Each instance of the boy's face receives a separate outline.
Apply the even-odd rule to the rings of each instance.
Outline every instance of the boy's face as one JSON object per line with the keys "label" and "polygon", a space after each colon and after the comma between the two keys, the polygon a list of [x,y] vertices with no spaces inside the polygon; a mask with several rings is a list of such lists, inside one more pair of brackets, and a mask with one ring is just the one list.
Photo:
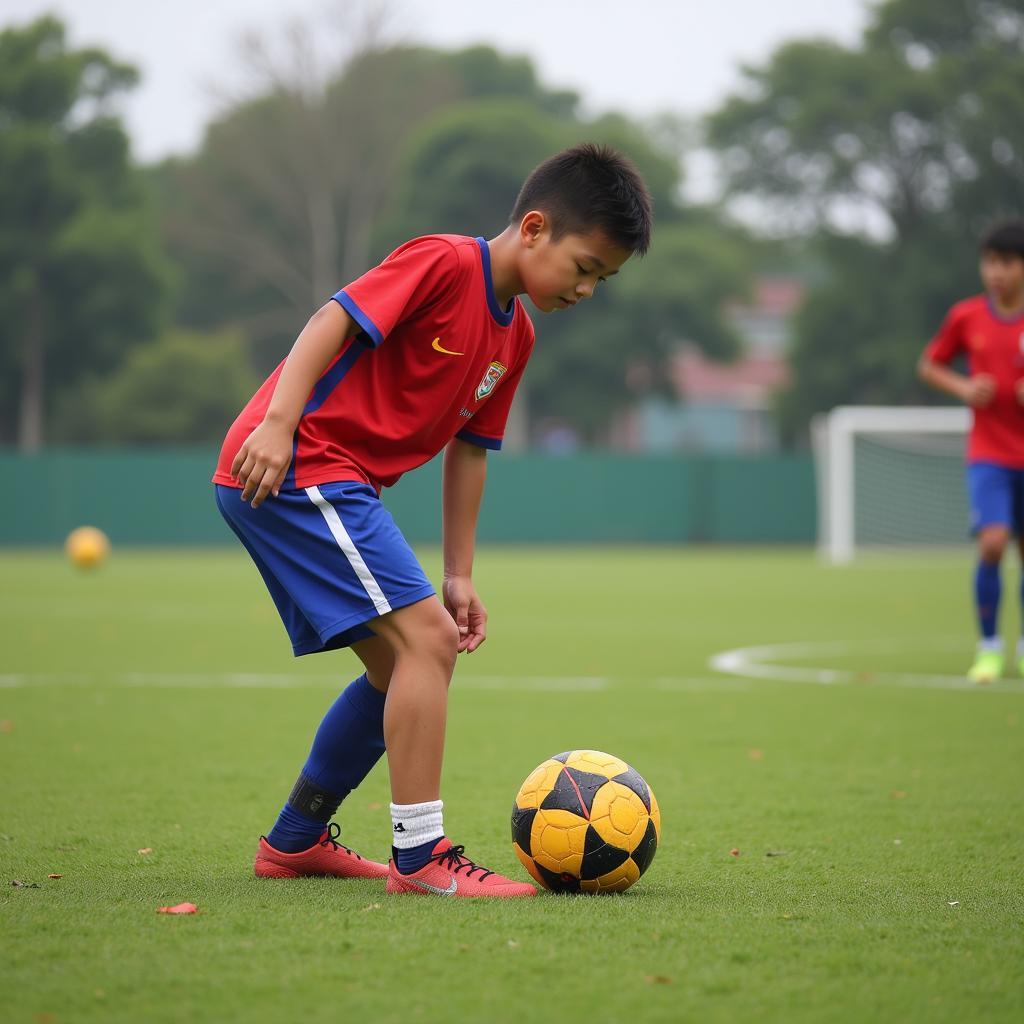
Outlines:
{"label": "boy's face", "polygon": [[1024,300],[1024,258],[1016,254],[999,252],[983,249],[980,260],[980,273],[985,290],[999,302],[1017,304]]}
{"label": "boy's face", "polygon": [[557,241],[552,240],[550,223],[543,213],[531,212],[524,217],[520,225],[521,252],[519,270],[524,290],[536,307],[544,313],[567,308],[592,295],[599,284],[616,273],[631,255],[631,251],[613,243],[600,231],[562,235]]}

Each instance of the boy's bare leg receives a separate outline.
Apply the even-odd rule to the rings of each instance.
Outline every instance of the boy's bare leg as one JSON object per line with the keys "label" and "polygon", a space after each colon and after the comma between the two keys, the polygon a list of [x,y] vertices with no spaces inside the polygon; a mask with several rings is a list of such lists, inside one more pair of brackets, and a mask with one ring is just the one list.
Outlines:
{"label": "boy's bare leg", "polygon": [[393,803],[398,804],[416,804],[439,800],[447,705],[447,692],[454,668],[459,640],[458,626],[438,600],[431,597],[373,620],[370,626],[389,646],[394,658],[384,715],[384,729]]}
{"label": "boy's bare leg", "polygon": [[352,643],[351,648],[363,663],[369,683],[378,691],[387,694],[395,662],[394,654],[389,643],[383,637],[377,636]]}
{"label": "boy's bare leg", "polygon": [[532,884],[513,881],[466,858],[463,846],[455,846],[443,833],[440,792],[448,691],[461,637],[455,621],[436,598],[429,598],[372,621],[371,628],[387,642],[395,658],[384,712],[384,733],[391,780],[395,851],[389,869],[387,893],[400,894],[505,898],[533,896],[536,891]]}

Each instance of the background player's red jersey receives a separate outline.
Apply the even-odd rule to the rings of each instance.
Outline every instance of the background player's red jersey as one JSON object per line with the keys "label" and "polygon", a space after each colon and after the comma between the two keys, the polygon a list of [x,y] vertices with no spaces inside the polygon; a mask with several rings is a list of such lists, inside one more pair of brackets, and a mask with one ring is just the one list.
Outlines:
{"label": "background player's red jersey", "polygon": [[[420,237],[403,245],[379,265],[333,296],[360,327],[360,333],[347,340],[313,389],[296,429],[292,464],[282,486],[292,488],[345,480],[363,480],[377,489],[394,484],[403,473],[427,462],[455,436],[490,449],[500,448],[512,399],[533,347],[533,327],[518,298],[502,311],[494,295],[487,241],[453,234]],[[231,462],[249,433],[263,420],[283,365],[283,361],[241,412],[227,434],[213,479],[215,483],[238,486],[230,475]]]}
{"label": "background player's red jersey", "polygon": [[1001,317],[993,308],[987,295],[978,295],[953,306],[938,332],[926,349],[926,356],[933,361],[946,364],[961,355],[966,356],[969,375],[987,374],[996,380],[995,398],[989,407],[973,409],[973,423],[968,444],[968,460],[974,462],[992,462],[1011,468],[1024,468],[1024,408],[1017,399],[1017,382],[1024,378],[1024,315],[1010,320]]}

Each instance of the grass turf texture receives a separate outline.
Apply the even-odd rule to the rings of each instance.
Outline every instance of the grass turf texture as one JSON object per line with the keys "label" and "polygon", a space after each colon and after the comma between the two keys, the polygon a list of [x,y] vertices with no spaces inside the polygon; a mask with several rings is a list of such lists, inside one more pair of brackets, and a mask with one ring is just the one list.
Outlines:
{"label": "grass turf texture", "polygon": [[[546,756],[575,746],[606,749],[630,761],[650,782],[662,804],[663,842],[645,878],[620,898],[555,897],[492,903],[385,896],[382,884],[317,880],[271,883],[250,874],[256,836],[268,828],[291,785],[323,710],[358,669],[347,652],[292,660],[269,599],[243,552],[116,552],[95,573],[78,573],[57,554],[0,552],[0,771],[4,791],[0,835],[0,1019],[7,1021],[286,1021],[327,1012],[347,1021],[653,1021],[1011,1021],[1024,1011],[1022,800],[1024,682],[1014,679],[983,690],[912,689],[871,683],[871,671],[960,674],[970,661],[969,558],[878,561],[841,570],[823,568],[806,552],[588,548],[482,551],[476,581],[491,613],[491,638],[476,655],[460,658],[451,701],[444,789],[448,833],[484,864],[522,877],[509,842],[508,812],[521,779]],[[799,641],[837,641],[846,646],[809,662],[864,671],[864,685],[820,685],[716,676],[707,659],[724,648]],[[389,830],[386,770],[382,764],[342,808],[343,840],[371,857],[386,858]],[[188,900],[201,907],[194,918],[156,915],[156,907]],[[1016,624],[1015,602],[1008,599],[1003,620]],[[423,553],[436,577],[437,553]]]}

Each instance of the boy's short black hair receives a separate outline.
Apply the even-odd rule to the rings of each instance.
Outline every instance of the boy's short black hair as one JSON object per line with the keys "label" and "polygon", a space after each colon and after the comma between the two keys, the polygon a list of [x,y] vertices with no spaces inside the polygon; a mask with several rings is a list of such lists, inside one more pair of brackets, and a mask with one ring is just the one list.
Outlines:
{"label": "boy's short black hair", "polygon": [[1024,259],[1024,221],[1016,220],[1005,222],[992,227],[983,238],[979,247],[982,252],[993,252],[1008,255],[1015,255]]}
{"label": "boy's short black hair", "polygon": [[584,143],[565,150],[547,159],[531,172],[520,192],[510,218],[516,222],[532,209],[540,210],[551,219],[552,239],[556,240],[568,233],[585,233],[596,230],[603,232],[611,242],[642,256],[649,248],[651,228],[651,197],[641,176],[630,160],[609,146]]}

